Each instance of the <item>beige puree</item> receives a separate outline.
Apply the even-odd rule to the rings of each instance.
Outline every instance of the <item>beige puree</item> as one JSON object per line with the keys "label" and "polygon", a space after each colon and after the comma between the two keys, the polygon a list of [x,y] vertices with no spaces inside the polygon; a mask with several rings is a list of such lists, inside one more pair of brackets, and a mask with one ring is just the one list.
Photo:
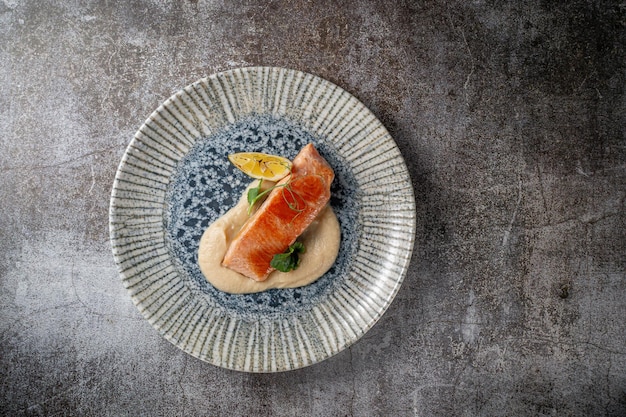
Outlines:
{"label": "beige puree", "polygon": [[[199,266],[206,279],[216,288],[225,292],[238,294],[259,292],[272,288],[294,288],[304,286],[313,282],[323,275],[332,265],[337,257],[340,240],[340,230],[338,221],[332,209],[327,205],[300,237],[299,239],[305,246],[306,252],[300,255],[301,263],[297,269],[286,273],[278,271],[273,271],[265,281],[258,282],[222,266],[221,262],[230,243],[247,219],[248,215],[247,188],[236,206],[231,209],[207,228],[202,237],[199,246],[198,259]],[[257,185],[256,180],[250,187]]]}

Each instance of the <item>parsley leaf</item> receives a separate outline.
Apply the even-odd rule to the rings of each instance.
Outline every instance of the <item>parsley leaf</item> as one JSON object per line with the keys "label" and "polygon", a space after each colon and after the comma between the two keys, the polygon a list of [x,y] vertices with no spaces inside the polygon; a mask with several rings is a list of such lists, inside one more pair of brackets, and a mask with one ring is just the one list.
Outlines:
{"label": "parsley leaf", "polygon": [[305,253],[305,246],[300,242],[296,242],[290,246],[285,253],[277,254],[275,255],[270,263],[271,267],[272,267],[282,272],[288,272],[297,269],[300,263],[299,253]]}

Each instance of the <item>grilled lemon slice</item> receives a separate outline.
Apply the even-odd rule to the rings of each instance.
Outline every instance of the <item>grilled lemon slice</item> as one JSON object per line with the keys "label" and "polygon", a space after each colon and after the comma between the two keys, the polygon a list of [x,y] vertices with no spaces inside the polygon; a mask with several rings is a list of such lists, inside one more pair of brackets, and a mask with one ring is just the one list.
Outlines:
{"label": "grilled lemon slice", "polygon": [[228,158],[232,164],[249,176],[256,179],[262,179],[272,181],[277,181],[288,175],[291,171],[292,165],[291,161],[283,157],[255,152],[244,152],[229,155]]}

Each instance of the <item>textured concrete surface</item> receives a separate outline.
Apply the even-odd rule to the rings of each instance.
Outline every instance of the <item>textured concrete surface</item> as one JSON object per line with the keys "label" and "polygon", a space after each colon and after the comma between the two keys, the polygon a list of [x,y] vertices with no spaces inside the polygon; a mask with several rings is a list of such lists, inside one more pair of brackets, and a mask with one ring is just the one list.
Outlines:
{"label": "textured concrete surface", "polygon": [[[421,2],[333,1],[76,1],[0,0],[0,408],[4,416],[75,415],[87,416],[157,415],[325,416],[626,415],[626,156],[625,33],[626,9],[620,1],[425,1]],[[108,201],[115,170],[129,140],[151,111],[176,90],[214,71],[249,65],[276,65],[311,72],[335,82],[362,100],[386,124],[409,164],[417,198],[417,245],[405,283],[384,318],[353,347],[319,365],[282,374],[254,375],[228,371],[197,361],[163,340],[137,312],[119,281],[108,242]]]}

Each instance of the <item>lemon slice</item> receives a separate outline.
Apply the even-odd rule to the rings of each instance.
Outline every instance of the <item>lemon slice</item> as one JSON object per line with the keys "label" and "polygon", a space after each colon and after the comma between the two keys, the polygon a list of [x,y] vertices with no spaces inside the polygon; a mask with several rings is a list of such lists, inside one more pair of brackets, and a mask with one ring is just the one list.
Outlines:
{"label": "lemon slice", "polygon": [[256,179],[262,179],[272,181],[277,181],[288,175],[291,171],[292,165],[291,161],[283,157],[254,152],[245,152],[228,155],[228,158],[232,164],[249,176]]}

